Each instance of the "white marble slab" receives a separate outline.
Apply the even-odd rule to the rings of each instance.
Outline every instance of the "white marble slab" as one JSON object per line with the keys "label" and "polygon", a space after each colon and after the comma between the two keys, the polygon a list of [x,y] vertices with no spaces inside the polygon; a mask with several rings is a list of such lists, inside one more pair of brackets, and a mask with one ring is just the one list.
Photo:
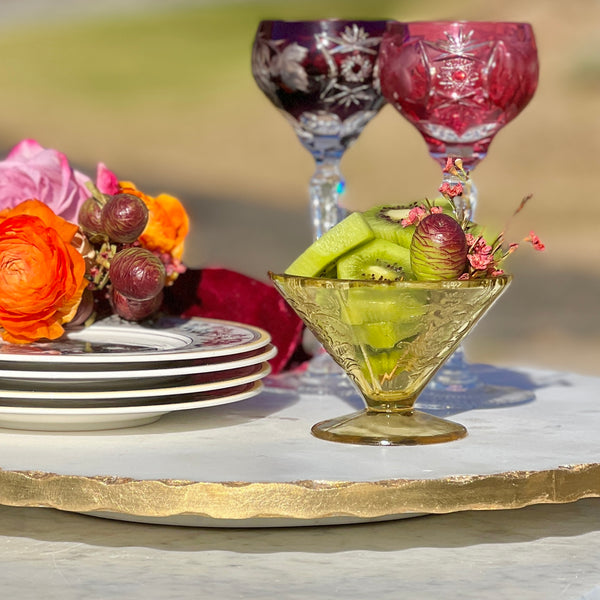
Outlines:
{"label": "white marble slab", "polygon": [[462,440],[429,446],[377,447],[346,445],[315,439],[309,429],[315,422],[363,408],[358,396],[345,398],[323,395],[303,396],[265,391],[256,397],[237,404],[169,415],[151,425],[120,430],[76,433],[28,432],[0,429],[0,468],[4,470],[36,470],[58,474],[131,477],[137,479],[179,479],[193,481],[259,481],[280,482],[304,480],[346,481],[375,481],[400,478],[415,479],[433,479],[459,475],[486,474],[509,471],[553,469],[560,465],[600,462],[600,378],[572,374],[532,371],[519,372],[496,369],[492,372],[496,379],[531,389],[534,393],[533,401],[522,404],[503,406],[501,398],[492,408],[462,411],[460,405],[441,412],[467,427],[469,435]]}
{"label": "white marble slab", "polygon": [[[550,471],[574,465],[596,465],[600,460],[600,404],[600,378],[571,374],[525,370],[517,372],[481,366],[481,372],[490,382],[511,385],[533,392],[527,402],[514,404],[501,398],[468,410],[459,401],[438,412],[465,424],[470,434],[463,440],[427,446],[379,447],[346,445],[315,439],[309,429],[316,421],[351,412],[363,404],[357,396],[307,395],[269,391],[239,404],[170,415],[153,424],[142,427],[100,432],[65,433],[0,430],[0,475],[20,471],[32,471],[79,477],[61,488],[51,488],[39,499],[30,491],[32,480],[27,480],[28,491],[22,499],[18,487],[0,490],[4,504],[28,506],[42,505],[88,512],[97,507],[110,515],[175,516],[169,523],[208,526],[258,526],[252,517],[260,517],[267,526],[291,525],[290,517],[305,525],[335,523],[419,513],[424,510],[402,508],[402,498],[394,497],[386,510],[379,495],[372,503],[366,515],[352,501],[353,487],[345,496],[347,510],[336,514],[337,501],[320,511],[321,499],[317,492],[298,499],[298,486],[293,491],[296,504],[286,508],[287,486],[276,486],[281,495],[261,514],[266,492],[253,496],[236,497],[237,486],[223,488],[202,497],[196,504],[182,504],[181,487],[168,488],[183,508],[158,514],[148,487],[146,500],[139,513],[132,508],[139,496],[135,490],[122,493],[115,501],[112,489],[92,490],[86,477],[130,478],[136,481],[179,480],[186,482],[224,482],[261,483],[311,482],[311,489],[336,488],[338,482],[393,482],[379,486],[384,492],[394,488],[394,480],[437,480],[518,472]],[[501,483],[510,496],[500,506],[520,506],[533,502],[555,501],[552,489],[543,490],[512,499],[512,481]],[[66,507],[59,494],[71,492],[80,483],[86,490]],[[455,504],[450,510],[476,507],[471,501]],[[243,517],[236,507],[237,502],[258,503],[244,508]],[[448,512],[442,502],[427,512]],[[195,521],[177,510],[201,517]],[[489,498],[476,508],[491,507]],[[228,509],[222,509],[227,494]]]}

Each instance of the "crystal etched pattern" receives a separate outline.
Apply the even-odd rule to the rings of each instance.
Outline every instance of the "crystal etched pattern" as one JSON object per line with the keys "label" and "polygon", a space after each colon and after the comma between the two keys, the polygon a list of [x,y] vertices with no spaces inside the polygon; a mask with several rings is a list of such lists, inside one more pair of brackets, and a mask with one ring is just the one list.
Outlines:
{"label": "crystal etched pattern", "polygon": [[[301,141],[313,153],[334,152],[341,153],[356,139],[364,127],[382,106],[383,101],[373,86],[373,74],[381,36],[369,34],[367,23],[315,22],[312,32],[307,25],[299,28],[302,32],[293,36],[289,30],[288,37],[273,38],[277,33],[271,21],[263,23],[256,37],[252,55],[252,68],[256,82],[272,103],[285,113]],[[381,35],[383,24],[377,28]],[[287,28],[281,26],[282,36]],[[293,24],[287,24],[290,31]]]}
{"label": "crystal etched pattern", "polygon": [[530,101],[536,89],[538,76],[537,50],[531,28],[528,24],[483,22],[418,22],[391,26],[382,45],[380,68],[382,93],[403,115],[419,129],[428,144],[430,153],[442,161],[449,155],[463,157],[471,168],[485,155],[490,142],[499,129],[517,116]]}
{"label": "crystal etched pattern", "polygon": [[[363,395],[367,408],[351,418],[343,417],[344,429],[351,429],[350,439],[335,440],[376,444],[427,443],[457,439],[466,433],[462,426],[426,415],[425,419],[435,420],[435,427],[415,424],[423,416],[412,408],[418,396],[440,366],[505,289],[511,279],[507,276],[465,281],[421,282],[375,282],[316,279],[271,274],[277,288],[337,363],[341,366]],[[321,435],[327,439],[344,438],[336,422],[336,435]],[[377,431],[376,420],[385,422],[385,431]],[[369,433],[359,431],[367,417]],[[399,415],[401,426],[394,422],[394,415]],[[448,428],[440,422],[452,424]],[[358,418],[358,423],[347,424]]]}

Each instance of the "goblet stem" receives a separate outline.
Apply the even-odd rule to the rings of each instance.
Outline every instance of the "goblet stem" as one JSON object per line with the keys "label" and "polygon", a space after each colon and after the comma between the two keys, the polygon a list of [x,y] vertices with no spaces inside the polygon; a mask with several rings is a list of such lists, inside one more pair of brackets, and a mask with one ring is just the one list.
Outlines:
{"label": "goblet stem", "polygon": [[[481,387],[481,382],[471,371],[466,360],[464,349],[461,344],[441,368],[429,385],[431,390],[450,392],[463,392]],[[462,194],[454,199],[460,217],[466,217],[470,220],[473,220],[477,202],[477,190],[471,178],[466,182],[462,181],[454,174],[444,171],[443,176],[443,182],[452,185],[460,183],[463,188]]]}
{"label": "goblet stem", "polygon": [[[313,230],[313,242],[347,216],[348,212],[341,204],[341,198],[345,190],[345,180],[342,175],[339,167],[341,155],[332,157],[320,158],[315,155],[316,169],[309,184],[310,201]],[[311,360],[307,370],[309,380],[319,382],[324,391],[341,384],[347,387],[348,381],[343,371],[322,348],[320,352]],[[322,386],[325,381],[329,382],[327,386]]]}
{"label": "goblet stem", "polygon": [[482,383],[477,376],[470,368],[466,360],[463,346],[461,344],[448,359],[438,372],[429,385],[430,390],[445,392],[464,392],[481,388]]}
{"label": "goblet stem", "polygon": [[348,214],[341,204],[341,199],[345,189],[345,182],[339,167],[339,158],[328,158],[326,159],[316,159],[316,169],[310,181],[309,187],[312,223],[313,227],[313,240],[317,239],[339,222]]}
{"label": "goblet stem", "polygon": [[459,216],[464,216],[473,221],[473,218],[477,204],[477,189],[471,178],[466,182],[461,181],[458,177],[450,173],[444,172],[442,183],[447,183],[450,185],[455,185],[459,183],[462,185],[463,189],[462,195],[455,198],[455,203],[459,212]]}

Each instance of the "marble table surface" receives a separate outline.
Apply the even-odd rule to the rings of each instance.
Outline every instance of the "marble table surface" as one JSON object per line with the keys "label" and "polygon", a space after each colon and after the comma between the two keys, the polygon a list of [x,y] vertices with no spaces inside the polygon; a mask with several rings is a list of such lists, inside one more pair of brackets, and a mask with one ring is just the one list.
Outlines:
{"label": "marble table surface", "polygon": [[22,600],[57,599],[66,600],[113,599],[258,599],[315,600],[376,598],[381,599],[413,598],[421,600],[439,599],[598,600],[600,596],[600,500],[593,498],[562,505],[537,505],[517,510],[473,511],[357,525],[256,529],[205,529],[119,522],[48,509],[0,507],[0,571],[2,575],[2,597]]}
{"label": "marble table surface", "polygon": [[[497,369],[498,383],[509,381],[533,392],[532,400],[448,412],[470,428],[466,440],[418,451],[414,448],[354,448],[313,439],[308,432],[313,418],[346,408],[353,402],[299,398],[282,405],[278,393],[269,393],[226,409],[230,418],[223,422],[218,407],[201,411],[184,423],[179,415],[149,426],[105,434],[98,432],[63,434],[0,430],[0,537],[0,568],[3,597],[20,599],[103,599],[272,598],[324,600],[333,598],[436,599],[600,600],[600,501],[597,478],[600,449],[598,432],[600,378],[546,372],[508,373]],[[532,496],[534,505],[522,507],[469,510],[390,520],[331,525],[317,519],[318,526],[262,527],[221,525],[214,517],[210,527],[186,527],[109,519],[80,514],[74,504],[63,511],[44,507],[61,507],[70,485],[81,485],[92,505],[96,491],[107,495],[116,483],[93,476],[179,477],[195,482],[220,481],[213,456],[225,439],[242,440],[230,450],[232,459],[251,448],[252,470],[241,463],[231,464],[229,475],[241,481],[263,481],[269,473],[274,491],[296,476],[312,476],[318,493],[317,478],[351,480],[359,467],[366,485],[394,489],[402,477],[443,481],[453,473],[472,481],[469,475],[534,467],[560,473],[559,465],[593,465],[585,479],[575,470],[575,481],[589,486],[588,493],[576,486],[579,500],[557,499],[564,483],[555,482],[557,496]],[[297,449],[286,457],[268,451],[274,442],[289,445]],[[116,496],[115,503],[134,500],[135,485],[127,496]],[[264,431],[252,445],[243,433]],[[520,483],[509,477],[501,489]],[[496,436],[502,440],[501,449],[489,442]],[[315,464],[313,454],[331,459]],[[36,498],[36,491],[44,491],[43,502]],[[532,451],[523,456],[520,445]],[[17,486],[26,482],[26,494]]]}
{"label": "marble table surface", "polygon": [[104,431],[47,432],[0,429],[0,505],[40,507],[123,516],[150,522],[222,527],[336,524],[426,513],[442,513],[473,509],[520,508],[530,504],[570,502],[588,497],[600,497],[600,408],[597,403],[600,379],[573,374],[530,370],[518,371],[488,367],[484,381],[514,384],[517,395],[460,394],[435,409],[439,393],[418,400],[417,406],[466,425],[468,437],[446,444],[391,447],[363,446],[332,443],[312,437],[310,427],[319,420],[345,414],[363,405],[358,395],[301,393],[270,385],[262,394],[239,403],[173,413],[147,426]]}

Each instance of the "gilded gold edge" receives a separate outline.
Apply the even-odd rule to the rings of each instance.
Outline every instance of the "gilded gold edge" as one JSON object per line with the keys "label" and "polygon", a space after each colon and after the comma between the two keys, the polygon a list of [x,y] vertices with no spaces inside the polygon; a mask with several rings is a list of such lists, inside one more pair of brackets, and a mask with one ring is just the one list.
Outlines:
{"label": "gilded gold edge", "polygon": [[561,466],[555,469],[540,471],[518,471],[484,475],[455,476],[442,479],[398,479],[368,482],[304,481],[282,482],[198,482],[179,480],[142,480],[110,477],[66,475],[34,471],[0,471],[0,504],[24,507],[49,507],[71,512],[106,512],[149,517],[167,517],[177,515],[194,515],[216,519],[288,518],[307,519],[348,516],[362,518],[374,518],[407,513],[446,513],[469,510],[513,509],[539,503],[566,503],[589,497],[600,497],[600,463]]}

